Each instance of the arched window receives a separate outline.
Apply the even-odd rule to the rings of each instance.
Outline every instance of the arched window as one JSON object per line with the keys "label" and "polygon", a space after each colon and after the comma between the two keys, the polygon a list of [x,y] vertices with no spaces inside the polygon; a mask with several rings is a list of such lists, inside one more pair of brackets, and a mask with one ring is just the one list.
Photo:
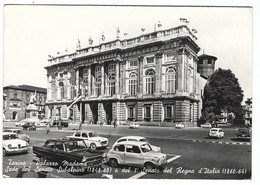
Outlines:
{"label": "arched window", "polygon": [[60,98],[63,99],[64,99],[64,83],[62,82],[59,83],[60,91]]}
{"label": "arched window", "polygon": [[137,93],[137,74],[133,72],[129,75],[129,93],[132,95],[136,95]]}
{"label": "arched window", "polygon": [[145,72],[146,78],[146,93],[149,94],[153,94],[155,90],[155,71],[153,69],[149,69]]}
{"label": "arched window", "polygon": [[111,74],[109,77],[108,84],[109,91],[109,95],[112,96],[115,94],[115,74]]}
{"label": "arched window", "polygon": [[167,93],[174,93],[175,91],[176,74],[176,69],[172,67],[170,67],[166,70],[165,81],[165,89]]}

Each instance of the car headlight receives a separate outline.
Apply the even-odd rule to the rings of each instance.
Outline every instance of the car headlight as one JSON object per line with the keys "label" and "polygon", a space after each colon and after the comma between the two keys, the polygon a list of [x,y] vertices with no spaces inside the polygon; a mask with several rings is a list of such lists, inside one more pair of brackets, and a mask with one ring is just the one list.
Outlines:
{"label": "car headlight", "polygon": [[85,162],[87,159],[86,155],[85,157],[84,155],[81,162]]}
{"label": "car headlight", "polygon": [[8,148],[12,148],[12,145],[10,144],[8,144]]}
{"label": "car headlight", "polygon": [[29,146],[29,144],[30,143],[26,142],[26,146]]}
{"label": "car headlight", "polygon": [[160,159],[157,157],[156,157],[151,160],[155,162],[158,163]]}
{"label": "car headlight", "polygon": [[106,158],[107,154],[105,153],[103,153],[102,156],[104,158]]}

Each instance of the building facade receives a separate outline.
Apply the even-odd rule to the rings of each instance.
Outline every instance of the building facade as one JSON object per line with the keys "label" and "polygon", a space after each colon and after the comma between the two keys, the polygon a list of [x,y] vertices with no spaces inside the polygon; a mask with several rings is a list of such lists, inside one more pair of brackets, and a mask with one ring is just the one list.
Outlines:
{"label": "building facade", "polygon": [[5,86],[3,89],[3,93],[5,96],[5,100],[3,103],[3,118],[6,120],[20,120],[28,117],[30,116],[26,114],[26,109],[30,102],[30,98],[36,94],[36,105],[38,109],[39,113],[39,118],[41,118],[45,117],[45,105],[47,93],[47,90],[44,88],[37,87],[26,85],[21,85],[17,86],[11,85],[9,86]]}
{"label": "building facade", "polygon": [[47,96],[48,116],[60,116],[63,120],[70,119],[84,123],[93,124],[110,124],[115,121],[118,124],[127,124],[133,122],[138,122],[141,124],[162,125],[174,125],[175,123],[182,122],[189,126],[196,126],[200,114],[201,106],[201,97],[207,78],[198,72],[198,64],[199,58],[197,55],[200,49],[196,42],[196,37],[185,24],[171,29],[157,31],[134,38],[121,40],[119,39],[109,42],[104,42],[96,46],[89,45],[87,48],[79,49],[74,53],[59,56],[49,59],[49,65],[44,68],[47,70]]}

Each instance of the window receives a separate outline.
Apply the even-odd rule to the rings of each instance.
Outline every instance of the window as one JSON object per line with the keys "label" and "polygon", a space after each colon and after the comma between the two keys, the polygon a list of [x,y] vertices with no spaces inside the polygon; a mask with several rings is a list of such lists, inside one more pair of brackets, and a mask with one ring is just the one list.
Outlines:
{"label": "window", "polygon": [[17,99],[17,93],[14,93],[14,99]]}
{"label": "window", "polygon": [[57,142],[56,145],[55,149],[56,147],[56,150],[64,151],[63,143],[61,142]]}
{"label": "window", "polygon": [[208,60],[208,64],[212,64],[212,61],[210,60]]}
{"label": "window", "polygon": [[39,103],[42,104],[42,97],[39,97]]}
{"label": "window", "polygon": [[108,71],[114,71],[116,67],[116,65],[114,64],[110,64],[108,67]]}
{"label": "window", "polygon": [[173,117],[173,106],[169,105],[166,105],[165,108],[165,118],[168,119],[172,119]]}
{"label": "window", "polygon": [[145,109],[144,114],[145,112],[144,118],[146,121],[150,121],[151,119],[151,106],[145,106]]}
{"label": "window", "polygon": [[75,133],[75,137],[80,137],[80,132],[76,132],[78,133]]}
{"label": "window", "polygon": [[146,72],[146,93],[149,94],[153,94],[155,90],[155,71],[152,69],[148,69]]}
{"label": "window", "polygon": [[109,88],[109,95],[112,96],[115,94],[115,74],[113,74],[109,76],[108,86]]}
{"label": "window", "polygon": [[137,93],[137,74],[135,73],[131,73],[129,76],[129,93],[132,95],[136,95]]}
{"label": "window", "polygon": [[136,60],[134,61],[130,61],[129,63],[129,67],[137,67],[137,61]]}
{"label": "window", "polygon": [[86,133],[82,133],[82,137],[88,138],[88,135]]}
{"label": "window", "polygon": [[125,146],[123,145],[116,145],[114,148],[115,151],[124,152],[125,150]]}
{"label": "window", "polygon": [[148,57],[146,58],[147,64],[153,64],[154,62],[154,57]]}
{"label": "window", "polygon": [[127,139],[122,139],[118,140],[118,144],[120,142],[127,141]]}
{"label": "window", "polygon": [[54,149],[55,143],[54,141],[47,141],[44,146],[45,147],[49,148]]}
{"label": "window", "polygon": [[171,67],[166,70],[165,81],[165,89],[167,93],[174,93],[175,91],[176,71],[173,67]]}
{"label": "window", "polygon": [[64,99],[64,86],[63,82],[61,82],[59,83],[60,93],[60,98],[63,99]]}
{"label": "window", "polygon": [[132,118],[134,118],[134,107],[129,107],[129,113],[128,117],[131,119]]}
{"label": "window", "polygon": [[131,153],[141,153],[141,152],[138,146],[127,146],[126,148],[126,152]]}
{"label": "window", "polygon": [[203,60],[202,62],[201,60],[197,63],[202,64],[203,64]]}
{"label": "window", "polygon": [[96,78],[95,85],[95,92],[97,96],[101,95],[101,76],[97,76]]}

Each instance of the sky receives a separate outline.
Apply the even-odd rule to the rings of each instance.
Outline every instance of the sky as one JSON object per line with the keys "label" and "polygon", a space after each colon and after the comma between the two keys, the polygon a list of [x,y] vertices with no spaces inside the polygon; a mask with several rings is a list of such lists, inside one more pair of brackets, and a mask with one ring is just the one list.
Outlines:
{"label": "sky", "polygon": [[103,32],[107,41],[116,39],[116,29],[120,28],[121,38],[125,38],[124,33],[128,33],[127,38],[142,35],[141,28],[145,28],[145,33],[154,32],[154,25],[160,21],[162,25],[161,29],[165,29],[175,27],[181,24],[179,18],[185,18],[190,22],[188,26],[197,30],[197,43],[201,49],[198,55],[205,53],[217,57],[216,68],[230,69],[238,79],[241,87],[244,92],[244,99],[252,97],[252,33],[252,8],[212,7],[183,7],[119,6],[66,6],[6,5],[4,8],[4,28],[3,26],[4,39],[3,86],[27,84],[46,88],[47,84],[47,72],[44,68],[47,64],[48,55],[56,56],[57,52],[64,53],[67,47],[69,53],[75,52],[77,43],[79,38],[81,44],[81,48],[86,47],[90,36],[94,41],[94,45],[98,44]]}

